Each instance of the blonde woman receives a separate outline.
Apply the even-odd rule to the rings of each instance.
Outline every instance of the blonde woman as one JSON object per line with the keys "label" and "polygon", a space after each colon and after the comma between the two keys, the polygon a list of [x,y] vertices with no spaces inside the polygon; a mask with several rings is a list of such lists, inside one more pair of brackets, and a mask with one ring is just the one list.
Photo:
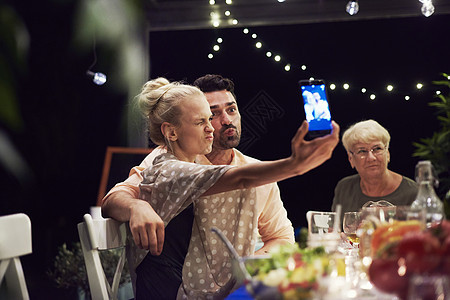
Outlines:
{"label": "blonde woman", "polygon": [[[254,195],[254,187],[300,175],[314,168],[330,158],[333,150],[338,142],[339,126],[334,124],[333,134],[310,141],[303,141],[309,127],[304,121],[292,141],[292,155],[287,158],[269,162],[262,162],[236,167],[225,165],[201,165],[195,163],[196,156],[210,153],[212,146],[214,129],[211,124],[212,113],[204,95],[198,88],[159,78],[145,84],[139,96],[139,101],[144,114],[148,119],[150,137],[154,143],[167,148],[167,152],[155,158],[153,165],[143,171],[143,181],[140,186],[140,198],[150,204],[163,221],[167,229],[183,211],[193,203],[194,209],[194,219],[189,247],[182,270],[181,281],[177,276],[178,270],[172,269],[170,259],[164,252],[164,247],[161,255],[153,255],[146,250],[137,247],[131,243],[132,253],[131,268],[136,271],[136,299],[210,298],[224,298],[234,287],[230,261],[226,250],[210,230],[212,226],[220,228],[232,242],[241,256],[253,254],[257,231]],[[245,198],[238,196],[203,198],[201,197],[238,189],[248,189],[249,193]],[[113,208],[129,214],[129,207],[125,206]]]}

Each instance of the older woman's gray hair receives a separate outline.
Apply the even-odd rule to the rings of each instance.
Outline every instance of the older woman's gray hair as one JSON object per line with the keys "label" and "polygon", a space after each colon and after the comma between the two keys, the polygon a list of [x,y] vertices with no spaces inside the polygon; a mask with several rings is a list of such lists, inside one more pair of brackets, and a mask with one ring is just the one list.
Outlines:
{"label": "older woman's gray hair", "polygon": [[354,124],[347,129],[344,133],[342,138],[342,142],[346,150],[350,151],[353,146],[358,143],[368,143],[376,141],[381,141],[384,145],[386,149],[389,148],[390,136],[389,132],[377,122],[373,120],[366,120]]}

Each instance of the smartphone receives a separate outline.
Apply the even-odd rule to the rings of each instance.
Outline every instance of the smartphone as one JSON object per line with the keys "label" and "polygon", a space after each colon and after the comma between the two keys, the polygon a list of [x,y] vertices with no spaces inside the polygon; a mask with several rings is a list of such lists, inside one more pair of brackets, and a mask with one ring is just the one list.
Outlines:
{"label": "smartphone", "polygon": [[324,81],[320,79],[313,79],[311,80],[299,80],[299,87],[303,102],[303,106],[306,119],[309,125],[309,131],[305,139],[312,139],[329,134],[332,129],[331,118],[326,85]]}

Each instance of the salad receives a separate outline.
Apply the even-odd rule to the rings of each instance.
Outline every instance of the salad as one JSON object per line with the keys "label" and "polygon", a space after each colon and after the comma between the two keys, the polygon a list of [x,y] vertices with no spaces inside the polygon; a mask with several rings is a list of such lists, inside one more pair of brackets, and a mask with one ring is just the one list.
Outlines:
{"label": "salad", "polygon": [[268,286],[277,287],[283,299],[310,299],[319,288],[319,283],[321,278],[329,274],[330,270],[330,258],[323,247],[301,249],[297,243],[293,244],[281,245],[271,249],[269,257],[255,257],[246,259],[245,263],[247,271],[256,279]]}

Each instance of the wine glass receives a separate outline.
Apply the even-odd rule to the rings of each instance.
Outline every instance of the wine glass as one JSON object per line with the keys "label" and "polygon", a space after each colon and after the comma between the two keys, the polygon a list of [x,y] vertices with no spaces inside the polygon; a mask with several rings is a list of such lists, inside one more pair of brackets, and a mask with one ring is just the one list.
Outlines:
{"label": "wine glass", "polygon": [[357,235],[357,231],[359,227],[361,220],[360,216],[360,212],[346,212],[344,213],[343,224],[343,230],[346,235],[348,240],[350,241],[353,246],[353,248],[358,248],[359,242],[359,236]]}

